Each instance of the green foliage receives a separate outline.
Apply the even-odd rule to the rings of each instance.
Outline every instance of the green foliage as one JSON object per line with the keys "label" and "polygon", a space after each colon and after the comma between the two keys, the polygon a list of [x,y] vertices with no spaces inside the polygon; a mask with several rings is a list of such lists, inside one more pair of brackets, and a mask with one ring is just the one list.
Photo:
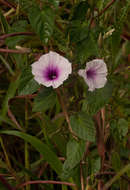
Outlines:
{"label": "green foliage", "polygon": [[126,138],[123,138],[127,135],[128,131],[128,121],[122,118],[121,117],[118,121],[114,120],[111,122],[111,132],[115,139],[116,137],[117,141],[121,141]]}
{"label": "green foliage", "polygon": [[83,155],[85,151],[86,145],[85,147],[86,143],[83,141],[77,142],[74,140],[70,140],[67,144],[67,158],[65,162],[64,161],[63,169],[62,178],[66,178],[65,179],[71,176],[71,172],[74,167],[76,167],[76,165],[80,162],[83,157]]}
{"label": "green foliage", "polygon": [[84,63],[89,57],[94,56],[94,57],[98,55],[98,47],[95,40],[94,39],[93,35],[91,34],[89,34],[87,38],[77,44],[76,54],[78,54],[77,59],[78,57],[78,60],[82,63]]}
{"label": "green foliage", "polygon": [[89,6],[88,2],[84,1],[82,2],[80,2],[77,4],[76,5],[73,12],[72,20],[78,20],[82,21],[85,20],[86,14],[89,7]]}
{"label": "green foliage", "polygon": [[128,123],[125,119],[121,118],[120,120],[119,118],[117,125],[118,125],[118,129],[120,136],[124,137],[125,136],[127,135],[128,131]]}
{"label": "green foliage", "polygon": [[130,2],[128,1],[127,1],[125,6],[123,7],[122,7],[119,17],[117,18],[117,22],[115,24],[115,30],[112,35],[111,44],[112,51],[113,57],[117,58],[116,57],[116,55],[119,50],[119,47],[121,39],[120,36],[122,32],[123,28],[123,24],[125,21],[127,14],[127,12],[130,6]]}
{"label": "green foliage", "polygon": [[78,137],[84,140],[91,141],[89,142],[94,142],[95,140],[95,133],[96,133],[94,124],[91,116],[85,113],[86,112],[83,112],[79,113],[75,115],[70,117],[70,121],[71,123],[72,129],[76,134]]}
{"label": "green foliage", "polygon": [[9,26],[7,21],[3,15],[1,9],[0,10],[0,22],[2,29],[2,33],[7,33],[9,29]]}
{"label": "green foliage", "polygon": [[[130,61],[130,38],[129,33],[130,29],[129,14],[130,0],[121,1],[101,0],[96,1],[92,0],[61,0],[9,0],[0,2],[0,125],[1,129],[0,134],[0,173],[9,184],[15,189],[20,184],[27,183],[25,190],[46,189],[46,190],[95,189],[100,189],[101,182],[107,187],[112,190],[122,190],[130,188],[128,182],[130,176],[129,166],[130,156],[130,144],[129,140],[130,134],[130,103],[129,99],[130,81],[129,63]],[[32,73],[31,64],[41,56],[50,51],[55,51],[69,60],[72,64],[72,73],[66,82],[59,86],[59,89],[48,88],[36,82]],[[79,69],[84,69],[87,62],[98,58],[104,60],[108,69],[107,82],[103,88],[96,89],[92,92],[88,91],[88,86],[82,78],[78,76]],[[38,180],[40,182],[41,179],[46,182],[49,180],[63,183],[63,181],[74,183],[77,187],[57,184],[36,184],[28,185],[28,181]],[[0,190],[5,188],[0,178]],[[26,52],[20,52],[23,47]],[[111,172],[115,172],[115,176],[111,175]]]}
{"label": "green foliage", "polygon": [[108,103],[112,95],[113,85],[110,83],[109,83],[105,85],[106,86],[100,89],[98,89],[93,92],[87,92],[87,97],[83,102],[83,108],[81,109],[85,110],[87,107],[87,112],[92,115],[96,113],[104,106]]}
{"label": "green foliage", "polygon": [[121,168],[121,162],[119,154],[117,152],[113,152],[111,156],[112,167],[113,167],[116,172],[118,172]]}
{"label": "green foliage", "polygon": [[79,64],[80,63],[84,63],[89,57],[93,56],[97,56],[98,54],[98,47],[94,37],[93,32],[91,34],[89,30],[90,30],[88,23],[85,23],[85,22],[81,24],[79,20],[75,20],[77,21],[73,21],[70,26],[69,31],[71,42],[76,44],[76,47],[75,52],[77,61],[75,61]]}
{"label": "green foliage", "polygon": [[34,31],[37,33],[41,40],[44,44],[48,43],[48,41],[53,33],[54,25],[54,19],[55,15],[53,9],[49,8],[51,7],[46,7],[42,10],[37,6],[33,6],[29,9],[28,13],[28,17],[31,25]]}
{"label": "green foliage", "polygon": [[53,107],[56,101],[56,95],[54,91],[50,88],[43,88],[38,94],[34,101],[33,111],[36,112],[40,111],[44,111],[48,109]]}
{"label": "green foliage", "polygon": [[39,87],[39,85],[34,79],[32,74],[31,69],[30,67],[25,67],[22,72],[20,79],[20,82],[18,90],[20,96],[21,95],[31,94],[35,92],[36,92]]}
{"label": "green foliage", "polygon": [[[8,32],[9,33],[22,32],[26,32],[27,28],[27,24],[28,25],[26,20],[19,20],[14,23],[13,24],[10,28]],[[7,38],[6,41],[7,46],[11,48],[15,48],[15,46],[19,44],[19,45],[24,42],[26,38],[24,37],[26,36],[22,36],[22,35],[20,36],[16,36]]]}
{"label": "green foliage", "polygon": [[25,141],[30,143],[38,152],[44,156],[44,158],[52,167],[57,173],[58,174],[62,173],[61,172],[62,165],[58,158],[57,157],[54,152],[52,152],[48,146],[35,137],[30,135],[28,135],[24,133],[16,131],[10,130],[12,131],[7,130],[9,131],[1,131],[0,133],[4,134],[13,135],[21,138],[25,140]]}
{"label": "green foliage", "polygon": [[[56,8],[58,8],[60,1],[58,0],[46,0],[47,3],[48,2]],[[44,0],[41,1],[45,2]]]}
{"label": "green foliage", "polygon": [[19,76],[16,80],[11,82],[8,89],[5,97],[3,101],[1,112],[1,116],[3,117],[7,115],[6,114],[8,110],[9,104],[9,100],[14,97],[19,84]]}
{"label": "green foliage", "polygon": [[91,174],[93,174],[99,172],[99,171],[101,168],[101,161],[100,157],[96,157],[98,158],[91,159]]}

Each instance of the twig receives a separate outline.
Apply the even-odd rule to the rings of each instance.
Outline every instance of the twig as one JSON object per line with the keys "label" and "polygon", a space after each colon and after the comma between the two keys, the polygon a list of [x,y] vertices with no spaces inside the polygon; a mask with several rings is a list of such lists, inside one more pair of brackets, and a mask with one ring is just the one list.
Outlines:
{"label": "twig", "polygon": [[[106,172],[101,172],[93,174],[95,178],[96,176],[96,178],[102,175],[116,175],[116,173],[114,172],[108,171],[104,171]],[[130,183],[130,178],[124,175],[121,176],[121,177]],[[87,181],[91,179],[91,175],[87,177]]]}
{"label": "twig", "polygon": [[53,122],[58,119],[64,116],[64,114],[65,113],[61,112],[59,113],[52,118],[52,120]]}
{"label": "twig", "polygon": [[91,26],[95,18],[99,17],[103,14],[104,14],[107,9],[111,6],[112,6],[112,4],[117,0],[112,0],[112,1],[108,3],[106,7],[100,12],[99,11],[98,15],[94,16],[93,15],[90,21],[90,26]]}
{"label": "twig", "polygon": [[14,5],[6,0],[7,1],[3,0],[0,0],[1,3],[11,8],[15,8],[14,9],[16,8],[15,5]]}
{"label": "twig", "polygon": [[24,35],[34,35],[34,33],[32,32],[17,32],[13,33],[5,34],[1,36],[0,35],[0,40],[6,39],[6,38],[15,36]]}
{"label": "twig", "polygon": [[25,183],[19,185],[15,188],[17,189],[21,188],[29,184],[58,184],[70,186],[76,186],[76,184],[71,183],[67,182],[63,182],[50,180],[44,180],[46,181],[40,180],[36,180],[38,181],[29,181]]}
{"label": "twig", "polygon": [[0,172],[0,176],[9,176],[9,174],[1,174]]}
{"label": "twig", "polygon": [[24,51],[12,49],[8,49],[0,48],[0,52],[7,53],[18,53],[18,54],[31,53],[28,51]]}
{"label": "twig", "polygon": [[27,94],[29,95],[25,95],[15,96],[9,100],[11,100],[16,98],[20,99],[25,98],[31,99],[37,96],[37,94]]}
{"label": "twig", "polygon": [[96,17],[98,17],[102,15],[103,13],[104,15],[104,12],[117,0],[112,0],[112,1],[108,3],[106,7],[100,12],[99,13]]}
{"label": "twig", "polygon": [[69,130],[74,138],[76,139],[74,140],[78,140],[78,139],[73,131],[71,127],[70,121],[67,111],[66,107],[62,98],[62,96],[59,89],[56,89],[57,94],[62,108],[66,121],[68,125]]}

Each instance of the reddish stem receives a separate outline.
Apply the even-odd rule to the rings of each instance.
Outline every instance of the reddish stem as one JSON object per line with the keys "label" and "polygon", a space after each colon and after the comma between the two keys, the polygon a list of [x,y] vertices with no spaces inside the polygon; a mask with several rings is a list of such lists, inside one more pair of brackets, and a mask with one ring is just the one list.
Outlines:
{"label": "reddish stem", "polygon": [[0,2],[8,7],[13,8],[15,9],[16,7],[11,3],[6,0],[7,1],[3,0],[0,0]]}
{"label": "reddish stem", "polygon": [[97,15],[97,17],[102,16],[100,15],[104,14],[104,12],[117,0],[112,0],[112,1],[108,3],[106,7]]}
{"label": "reddish stem", "polygon": [[9,100],[16,99],[16,98],[19,99],[26,98],[31,99],[37,96],[37,94],[29,94],[25,95],[15,96]]}
{"label": "reddish stem", "polygon": [[5,34],[1,36],[0,35],[0,40],[6,39],[6,38],[15,36],[24,35],[34,35],[34,33],[32,32],[15,32],[17,33],[13,33]]}
{"label": "reddish stem", "polygon": [[30,53],[30,52],[18,50],[12,49],[8,49],[0,48],[0,52],[7,53],[18,53],[19,54]]}
{"label": "reddish stem", "polygon": [[76,184],[71,183],[67,182],[63,182],[50,180],[44,180],[46,181],[40,180],[36,180],[38,181],[29,181],[24,183],[17,186],[16,189],[21,188],[27,185],[32,184],[58,184],[70,186],[76,186]]}
{"label": "reddish stem", "polygon": [[[104,12],[117,0],[112,0],[112,1],[108,3],[106,7],[100,12],[98,14],[96,17],[100,17],[103,13],[104,15]],[[90,26],[91,26],[93,22],[95,17],[92,16],[91,20],[90,21]]]}

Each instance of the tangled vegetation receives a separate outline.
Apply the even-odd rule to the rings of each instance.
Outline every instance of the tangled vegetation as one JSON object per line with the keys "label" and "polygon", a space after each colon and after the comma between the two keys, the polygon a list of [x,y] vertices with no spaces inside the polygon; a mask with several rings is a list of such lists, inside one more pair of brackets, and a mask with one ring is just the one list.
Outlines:
{"label": "tangled vegetation", "polygon": [[[18,0],[0,0],[0,190],[54,190],[130,190],[130,93],[130,32],[130,0]],[[41,85],[36,82],[32,73],[31,64],[35,62],[44,54],[52,51],[56,52],[60,55],[68,59],[72,64],[73,71],[69,77],[62,85],[55,89]],[[102,88],[90,92],[83,78],[78,75],[79,69],[85,68],[86,63],[95,59],[103,59],[107,66],[108,72],[106,85]]]}

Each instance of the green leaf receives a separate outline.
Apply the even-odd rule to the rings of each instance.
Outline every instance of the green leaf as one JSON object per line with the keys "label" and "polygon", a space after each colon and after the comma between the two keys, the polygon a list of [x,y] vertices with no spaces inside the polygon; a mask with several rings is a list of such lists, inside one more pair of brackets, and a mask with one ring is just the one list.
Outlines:
{"label": "green leaf", "polygon": [[121,40],[120,36],[122,32],[123,28],[123,23],[125,22],[129,8],[130,8],[130,1],[127,1],[125,5],[125,7],[124,5],[120,11],[120,15],[119,15],[116,23],[115,24],[115,30],[112,35],[111,40],[111,46],[112,50],[113,58],[116,58],[116,54],[118,53],[120,45]]}
{"label": "green leaf", "polygon": [[92,34],[89,34],[89,36],[81,42],[80,41],[77,45],[76,53],[77,55],[77,60],[78,58],[79,62],[83,63],[84,62],[91,56],[98,56],[99,52],[98,54],[98,47],[97,43],[94,38]]}
{"label": "green leaf", "polygon": [[74,10],[72,20],[78,20],[82,21],[85,20],[87,11],[89,7],[89,6],[88,2],[84,1],[79,3],[75,6]]}
{"label": "green leaf", "polygon": [[58,152],[59,152],[64,156],[65,156],[66,150],[66,144],[67,140],[65,138],[62,134],[58,134],[58,133],[54,135],[51,137],[52,143],[53,141],[56,146],[58,150]]}
{"label": "green leaf", "polygon": [[53,107],[56,102],[56,95],[55,91],[51,88],[48,88],[44,87],[38,94],[36,98],[34,100],[33,111],[36,112],[40,111],[44,111],[48,109]]}
{"label": "green leaf", "polygon": [[9,27],[8,23],[6,19],[3,15],[1,9],[0,10],[0,23],[2,28],[2,32],[5,33],[7,33],[9,29]]}
{"label": "green leaf", "polygon": [[112,95],[113,87],[114,86],[110,83],[108,83],[105,85],[106,86],[100,89],[97,89],[93,92],[87,92],[87,97],[85,101],[83,102],[83,106],[82,110],[84,110],[84,112],[87,108],[87,112],[91,115],[94,115],[95,114],[104,106],[108,103]]}
{"label": "green leaf", "polygon": [[18,0],[17,4],[18,3],[19,3],[21,8],[26,12],[30,9],[29,8],[33,6],[36,2],[35,0],[27,0],[29,1],[25,0]]}
{"label": "green leaf", "polygon": [[75,132],[78,137],[84,140],[91,141],[89,142],[93,142],[95,141],[95,137],[96,133],[93,120],[92,120],[91,116],[90,116],[84,112],[80,112],[82,113],[79,113],[75,115],[70,117],[71,126],[73,131]]}
{"label": "green leaf", "polygon": [[46,44],[50,38],[53,33],[54,25],[54,19],[55,15],[53,9],[52,9],[48,7],[46,7],[42,10],[37,6],[32,6],[29,10],[28,16],[29,18],[30,23],[35,32],[37,33],[40,38],[42,42]]}
{"label": "green leaf", "polygon": [[13,127],[16,127],[14,123],[7,117],[5,116],[1,116],[0,114],[0,122],[3,122]]}
{"label": "green leaf", "polygon": [[7,190],[7,189],[0,181],[0,189],[3,190]]}
{"label": "green leaf", "polygon": [[117,152],[113,152],[111,156],[111,160],[112,166],[117,173],[121,168],[121,162],[119,154]]}
{"label": "green leaf", "polygon": [[13,135],[21,138],[32,145],[39,153],[43,155],[44,160],[46,160],[56,172],[59,176],[61,174],[62,166],[62,164],[54,152],[52,152],[48,146],[35,137],[21,132],[8,130],[9,131],[0,131],[1,134],[4,134]]}
{"label": "green leaf", "polygon": [[27,67],[23,69],[20,79],[20,84],[18,90],[19,95],[22,95],[31,94],[35,92],[36,92],[40,85],[33,79],[33,76],[31,71],[31,67]]}
{"label": "green leaf", "polygon": [[15,81],[11,82],[8,89],[4,100],[3,101],[1,113],[1,117],[5,117],[8,110],[8,103],[10,99],[14,97],[15,94],[19,84],[19,76]]}
{"label": "green leaf", "polygon": [[117,124],[118,128],[119,134],[124,137],[124,135],[125,137],[128,132],[128,123],[125,119],[121,118],[122,119],[119,119]]}
{"label": "green leaf", "polygon": [[[47,0],[48,2],[56,8],[58,8],[59,4],[60,1],[58,0]],[[45,2],[45,0],[41,0],[44,2]]]}
{"label": "green leaf", "polygon": [[65,162],[64,161],[63,170],[62,177],[65,178],[67,178],[69,175],[72,169],[79,163],[82,158],[86,148],[86,144],[85,141],[82,141],[78,142],[74,140],[70,140],[67,145],[67,158]]}
{"label": "green leaf", "polygon": [[91,174],[93,174],[99,172],[99,171],[101,167],[101,158],[100,157],[96,157],[98,158],[91,159]]}
{"label": "green leaf", "polygon": [[70,39],[72,43],[76,43],[80,42],[88,37],[88,34],[89,30],[88,25],[81,24],[80,21],[76,21],[78,20],[74,21],[73,21],[70,26],[69,29]]}
{"label": "green leaf", "polygon": [[[28,30],[26,29],[28,24],[26,20],[19,20],[14,23],[13,24],[9,30],[9,33],[21,32],[25,32]],[[17,45],[20,45],[26,38],[26,36],[22,35],[18,35],[20,36],[16,36],[10,37],[6,39],[6,43],[8,47],[13,48]]]}

